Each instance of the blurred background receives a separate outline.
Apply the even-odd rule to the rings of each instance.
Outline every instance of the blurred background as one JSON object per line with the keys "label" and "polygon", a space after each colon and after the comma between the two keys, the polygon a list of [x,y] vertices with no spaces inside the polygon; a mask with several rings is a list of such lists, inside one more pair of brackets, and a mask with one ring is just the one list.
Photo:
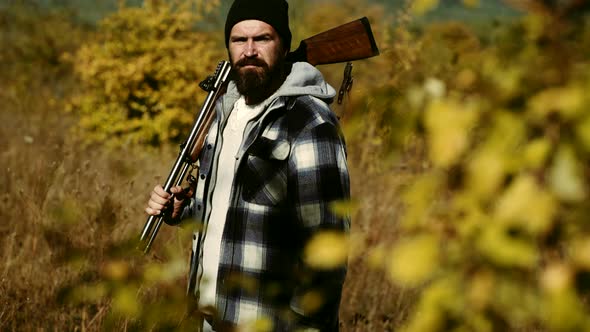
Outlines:
{"label": "blurred background", "polygon": [[[290,1],[293,50],[302,39],[363,16],[369,17],[381,55],[354,63],[354,85],[342,104],[332,106],[341,119],[347,142],[353,200],[336,205],[335,212],[352,214],[352,236],[343,243],[349,252],[349,267],[340,313],[342,331],[590,331],[590,229],[589,216],[590,106],[590,32],[586,0],[426,0],[404,1],[366,0]],[[72,331],[125,330],[193,330],[195,317],[187,309],[184,286],[192,228],[164,227],[149,255],[143,257],[134,247],[145,220],[143,209],[153,185],[163,182],[205,95],[197,86],[227,56],[221,36],[229,0],[5,1],[0,2],[0,188],[0,329],[10,331],[47,330]],[[319,66],[329,83],[339,89],[345,64]],[[245,331],[272,331],[263,320],[241,327]]]}

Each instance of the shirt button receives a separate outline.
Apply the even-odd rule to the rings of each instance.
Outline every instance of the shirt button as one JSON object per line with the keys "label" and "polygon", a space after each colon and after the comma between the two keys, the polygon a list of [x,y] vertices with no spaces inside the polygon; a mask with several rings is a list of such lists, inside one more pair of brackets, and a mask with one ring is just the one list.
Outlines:
{"label": "shirt button", "polygon": [[212,145],[211,144],[207,144],[207,149],[212,149]]}
{"label": "shirt button", "polygon": [[204,180],[206,176],[204,175],[206,174],[201,174],[200,177],[203,181]]}

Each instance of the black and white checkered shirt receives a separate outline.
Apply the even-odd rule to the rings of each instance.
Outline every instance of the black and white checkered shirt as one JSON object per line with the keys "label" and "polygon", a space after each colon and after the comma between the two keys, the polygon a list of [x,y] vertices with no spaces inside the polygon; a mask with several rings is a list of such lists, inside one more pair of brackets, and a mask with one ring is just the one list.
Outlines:
{"label": "black and white checkered shirt", "polygon": [[[324,83],[309,89],[311,94],[288,93],[284,95],[276,94],[267,101],[267,109],[247,126],[235,165],[217,165],[218,145],[229,109],[239,96],[231,84],[228,92],[217,104],[218,116],[210,131],[200,159],[199,181],[194,198],[182,214],[198,222],[207,223],[210,212],[216,206],[210,206],[211,193],[215,190],[216,167],[235,167],[236,173],[223,233],[216,291],[217,319],[222,323],[241,324],[253,318],[271,320],[275,331],[292,330],[302,326],[315,327],[322,330],[337,329],[338,304],[346,270],[345,266],[328,271],[319,271],[305,265],[302,259],[302,250],[309,239],[323,229],[347,233],[349,229],[349,220],[333,213],[330,207],[333,202],[349,199],[349,181],[344,140],[341,134],[337,119],[326,103],[332,96],[333,89]],[[202,269],[200,263],[204,254],[202,246],[205,232],[195,232],[189,279],[189,291],[197,295]],[[320,295],[322,307],[309,313],[300,305],[302,296],[311,290]],[[316,69],[306,64],[305,70],[317,76]],[[281,88],[279,92],[292,90]]]}

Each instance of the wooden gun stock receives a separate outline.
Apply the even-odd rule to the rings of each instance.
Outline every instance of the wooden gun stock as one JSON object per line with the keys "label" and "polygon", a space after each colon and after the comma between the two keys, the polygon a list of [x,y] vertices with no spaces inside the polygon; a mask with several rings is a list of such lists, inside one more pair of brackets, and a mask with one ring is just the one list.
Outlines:
{"label": "wooden gun stock", "polygon": [[365,17],[331,29],[308,38],[302,41],[297,49],[287,55],[287,61],[294,62],[301,61],[305,61],[313,65],[329,64],[363,59],[378,55],[379,53],[368,19]]}

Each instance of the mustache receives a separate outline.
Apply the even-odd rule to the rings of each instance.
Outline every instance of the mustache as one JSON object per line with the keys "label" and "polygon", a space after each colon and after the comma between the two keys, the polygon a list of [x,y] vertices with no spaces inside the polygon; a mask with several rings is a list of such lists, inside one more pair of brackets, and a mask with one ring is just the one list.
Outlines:
{"label": "mustache", "polygon": [[266,68],[268,67],[266,63],[262,60],[258,59],[249,59],[245,58],[238,61],[234,64],[234,67],[238,68],[250,65]]}

